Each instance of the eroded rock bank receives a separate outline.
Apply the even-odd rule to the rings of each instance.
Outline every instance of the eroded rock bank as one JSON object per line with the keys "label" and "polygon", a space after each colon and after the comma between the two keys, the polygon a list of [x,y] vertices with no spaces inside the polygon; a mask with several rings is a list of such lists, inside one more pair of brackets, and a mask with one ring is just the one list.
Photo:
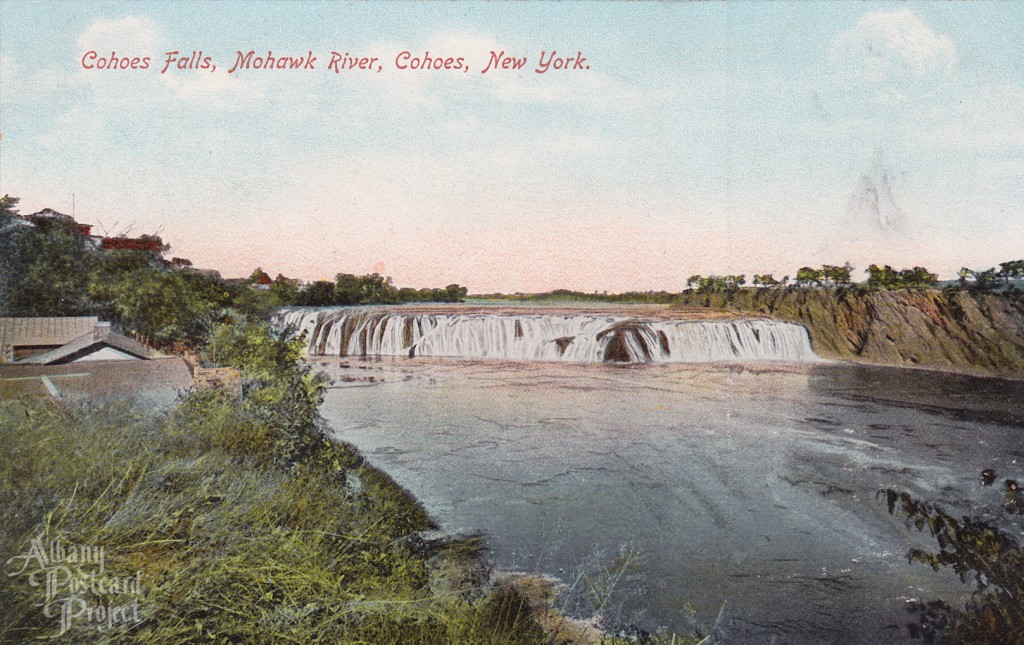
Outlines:
{"label": "eroded rock bank", "polygon": [[1024,295],[1016,293],[978,293],[962,290],[939,291],[933,289],[878,291],[855,287],[825,288],[793,288],[783,289],[746,289],[733,292],[707,294],[683,293],[680,306],[726,309],[767,316],[807,327],[814,351],[824,358],[903,367],[916,367],[1024,379]]}

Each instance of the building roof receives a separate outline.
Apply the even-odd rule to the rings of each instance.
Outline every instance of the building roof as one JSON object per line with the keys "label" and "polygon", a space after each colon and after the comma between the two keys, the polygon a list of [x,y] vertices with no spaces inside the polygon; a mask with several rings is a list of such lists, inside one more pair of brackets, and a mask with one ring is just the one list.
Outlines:
{"label": "building roof", "polygon": [[24,216],[25,219],[32,220],[35,218],[46,219],[54,219],[70,223],[75,223],[75,219],[70,215],[65,214],[50,208],[45,208],[37,212]]}
{"label": "building roof", "polygon": [[0,318],[0,346],[19,347],[40,347],[64,345],[94,330],[98,322],[98,318],[94,316],[82,317],[26,317]]}
{"label": "building roof", "polygon": [[68,343],[50,351],[32,356],[19,362],[19,364],[37,364],[52,365],[70,363],[89,355],[106,347],[112,348],[120,352],[139,359],[149,359],[155,357],[154,353],[143,345],[125,336],[111,331],[109,323],[97,323],[92,330]]}
{"label": "building roof", "polygon": [[141,251],[158,252],[163,249],[163,244],[161,239],[157,237],[144,237],[138,238],[116,237],[104,237],[101,241],[100,245],[103,250],[132,250]]}

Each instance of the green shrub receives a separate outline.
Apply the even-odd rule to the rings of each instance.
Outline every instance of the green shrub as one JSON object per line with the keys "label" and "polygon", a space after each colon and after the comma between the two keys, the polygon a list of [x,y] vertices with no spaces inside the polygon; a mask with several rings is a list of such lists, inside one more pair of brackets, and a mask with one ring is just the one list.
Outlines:
{"label": "green shrub", "polygon": [[913,607],[918,616],[918,624],[911,625],[911,633],[930,642],[945,633],[957,643],[1024,643],[1024,556],[1024,551],[1016,540],[987,522],[967,517],[956,519],[935,506],[915,499],[908,494],[889,489],[883,492],[890,515],[898,510],[917,531],[927,530],[935,538],[939,548],[935,553],[912,548],[908,553],[908,561],[927,564],[937,571],[942,567],[952,567],[963,582],[973,582],[975,589],[963,610],[952,608],[938,600]]}

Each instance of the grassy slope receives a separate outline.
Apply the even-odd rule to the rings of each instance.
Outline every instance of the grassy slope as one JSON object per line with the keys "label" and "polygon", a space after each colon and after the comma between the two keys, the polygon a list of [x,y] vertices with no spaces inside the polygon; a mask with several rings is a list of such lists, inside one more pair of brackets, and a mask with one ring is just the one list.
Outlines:
{"label": "grassy slope", "polygon": [[[141,625],[123,625],[104,632],[80,620],[63,637],[68,642],[94,641],[177,642],[197,640],[227,641],[390,643],[536,642],[544,640],[515,591],[455,583],[456,560],[473,545],[449,544],[450,554],[435,552],[407,536],[432,524],[426,513],[386,476],[364,464],[349,446],[326,444],[313,461],[282,469],[277,459],[273,430],[246,413],[237,399],[209,394],[194,396],[168,415],[143,414],[128,405],[71,411],[43,403],[0,402],[0,553],[25,554],[32,537],[43,533],[45,542],[60,535],[65,543],[106,547],[106,575],[123,577],[142,572]],[[42,615],[40,589],[29,587],[25,578],[4,576],[0,585],[0,642],[21,641],[58,634],[59,621]],[[96,603],[131,602],[129,597],[100,597],[88,591],[81,595]]]}

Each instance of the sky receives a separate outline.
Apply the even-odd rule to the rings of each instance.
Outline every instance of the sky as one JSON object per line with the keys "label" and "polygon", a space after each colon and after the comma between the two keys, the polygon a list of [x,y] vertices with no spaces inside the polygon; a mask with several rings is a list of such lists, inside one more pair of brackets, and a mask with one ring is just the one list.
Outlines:
{"label": "sky", "polygon": [[[337,273],[381,272],[400,286],[464,285],[472,292],[681,290],[692,274],[765,273],[794,276],[798,267],[850,262],[861,280],[868,264],[922,265],[948,278],[962,267],[986,268],[1024,256],[1024,3],[670,2],[552,3],[105,2],[4,0],[0,13],[0,193],[19,197],[22,214],[52,207],[111,235],[159,233],[177,256],[235,278],[257,268],[307,280],[331,278]],[[229,69],[250,50],[254,58],[315,56],[314,69]],[[461,69],[398,69],[407,59],[464,59]],[[331,52],[378,59],[367,69],[329,69]],[[493,53],[527,60],[521,68],[484,70]],[[144,65],[146,69],[99,69],[111,56]],[[554,50],[569,69],[535,70]],[[161,71],[172,50],[186,62]]]}

